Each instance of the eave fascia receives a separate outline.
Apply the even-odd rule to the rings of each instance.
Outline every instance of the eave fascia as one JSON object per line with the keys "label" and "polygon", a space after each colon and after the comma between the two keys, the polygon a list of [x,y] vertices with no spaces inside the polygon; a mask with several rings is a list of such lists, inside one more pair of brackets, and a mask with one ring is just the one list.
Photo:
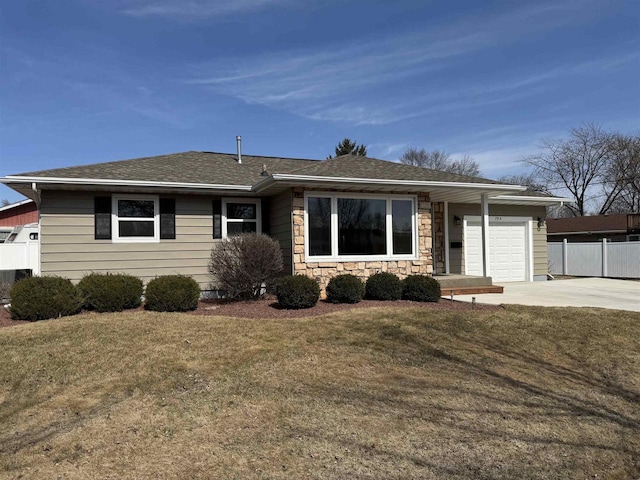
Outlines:
{"label": "eave fascia", "polygon": [[453,188],[468,189],[482,191],[516,192],[524,191],[528,187],[513,185],[477,183],[431,181],[399,180],[362,178],[318,176],[287,174],[272,174],[271,176],[255,185],[253,189],[255,192],[259,192],[278,182],[297,184],[332,183],[338,184],[391,186],[398,187],[415,187],[427,189],[431,188]]}
{"label": "eave fascia", "polygon": [[120,187],[163,188],[191,190],[222,190],[227,191],[252,192],[252,185],[203,184],[199,183],[168,182],[130,180],[124,180],[85,178],[42,177],[18,176],[10,175],[5,177],[0,178],[0,182],[8,185],[13,184],[28,184],[35,183],[39,185],[64,185],[89,187],[92,186],[109,187],[107,186]]}
{"label": "eave fascia", "polygon": [[513,195],[504,194],[491,197],[493,201],[516,201],[520,202],[543,203],[550,205],[554,205],[558,204],[569,203],[573,201],[571,198],[563,197],[545,197],[535,196]]}

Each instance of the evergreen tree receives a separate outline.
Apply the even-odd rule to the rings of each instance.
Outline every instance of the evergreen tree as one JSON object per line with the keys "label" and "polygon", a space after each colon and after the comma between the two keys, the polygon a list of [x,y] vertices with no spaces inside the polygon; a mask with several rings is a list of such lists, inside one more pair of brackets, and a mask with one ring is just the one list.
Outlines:
{"label": "evergreen tree", "polygon": [[[348,154],[359,156],[366,156],[367,154],[366,146],[363,144],[357,145],[357,142],[352,141],[348,138],[344,138],[335,148],[335,156],[350,155]],[[334,158],[330,154],[327,158],[328,159]]]}

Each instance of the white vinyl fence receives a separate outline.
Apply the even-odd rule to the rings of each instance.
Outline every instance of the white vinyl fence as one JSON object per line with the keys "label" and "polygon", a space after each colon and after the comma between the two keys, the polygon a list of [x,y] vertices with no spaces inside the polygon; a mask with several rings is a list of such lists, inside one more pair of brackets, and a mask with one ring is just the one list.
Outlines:
{"label": "white vinyl fence", "polygon": [[568,241],[548,243],[548,250],[549,272],[556,275],[564,275],[619,278],[640,278],[640,242],[608,242],[604,238],[602,242],[568,243]]}

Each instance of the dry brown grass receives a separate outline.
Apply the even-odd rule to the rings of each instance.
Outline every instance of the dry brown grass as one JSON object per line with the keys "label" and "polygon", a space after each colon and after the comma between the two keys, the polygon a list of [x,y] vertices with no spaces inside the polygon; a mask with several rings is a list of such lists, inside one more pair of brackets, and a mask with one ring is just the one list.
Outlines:
{"label": "dry brown grass", "polygon": [[472,312],[383,309],[354,310],[317,318],[254,320],[144,312],[87,315],[0,329],[0,475],[9,478],[399,478],[634,478],[640,476],[640,314],[592,309],[551,309],[511,307],[505,310]]}

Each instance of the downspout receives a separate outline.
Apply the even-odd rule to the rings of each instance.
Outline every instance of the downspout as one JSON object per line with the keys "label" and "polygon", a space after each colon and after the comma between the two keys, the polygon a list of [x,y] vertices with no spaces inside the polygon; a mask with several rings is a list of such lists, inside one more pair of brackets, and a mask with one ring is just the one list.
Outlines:
{"label": "downspout", "polygon": [[37,186],[36,182],[32,182],[31,187],[32,190],[34,194],[34,200],[36,204],[38,211],[40,210],[41,198],[39,191],[37,190]]}

